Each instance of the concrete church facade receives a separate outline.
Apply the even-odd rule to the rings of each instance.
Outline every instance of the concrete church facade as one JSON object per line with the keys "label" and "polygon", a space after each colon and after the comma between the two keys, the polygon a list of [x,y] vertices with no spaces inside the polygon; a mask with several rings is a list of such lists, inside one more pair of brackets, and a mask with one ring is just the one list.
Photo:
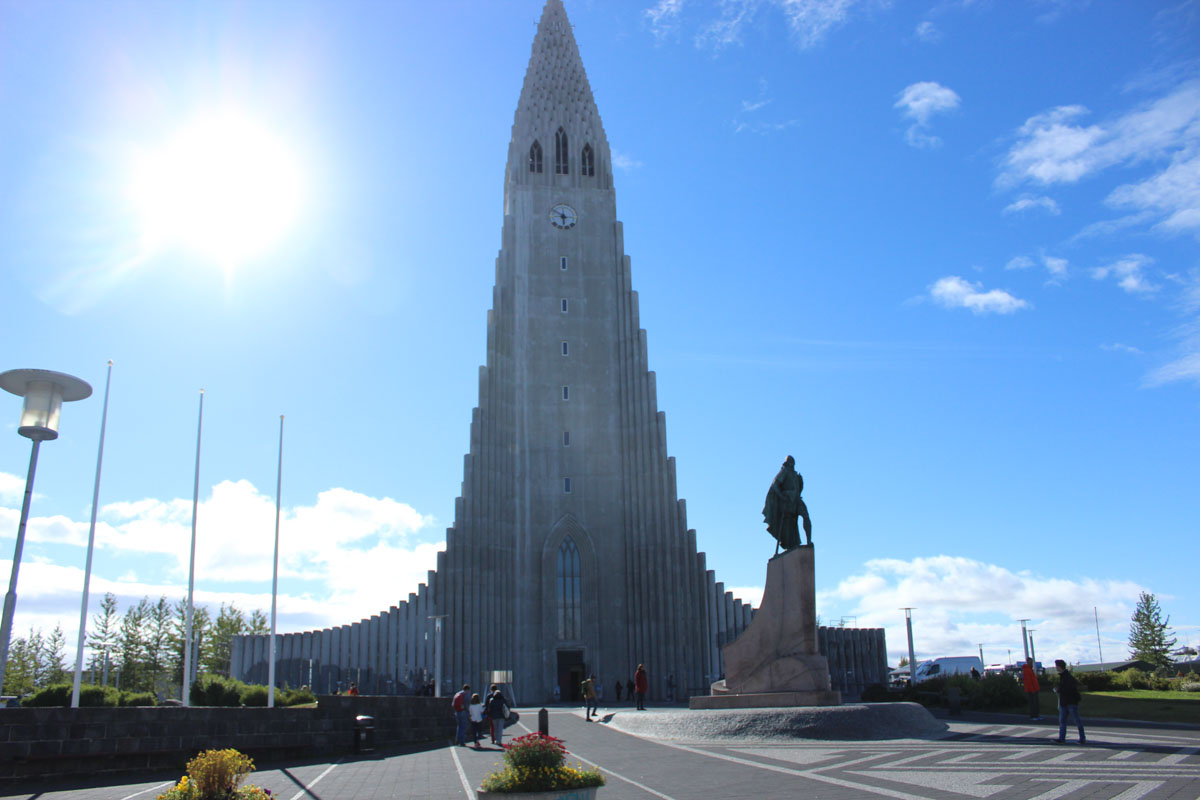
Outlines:
{"label": "concrete church facade", "polygon": [[[667,455],[665,417],[657,408],[656,391],[616,207],[610,150],[562,0],[548,0],[541,16],[512,129],[505,178],[502,238],[487,329],[487,364],[480,369],[478,406],[473,412],[461,494],[436,569],[409,599],[356,624],[277,637],[277,679],[323,692],[356,681],[364,691],[392,692],[441,672],[445,685],[480,684],[485,672],[511,670],[513,691],[520,703],[573,698],[584,675],[595,672],[608,695],[616,678],[628,680],[639,662],[649,669],[651,698],[703,691],[722,674],[720,647],[750,624],[751,608],[728,593],[707,566],[676,490],[674,460]],[[235,639],[230,673],[247,680],[266,681],[267,640],[261,636]]]}

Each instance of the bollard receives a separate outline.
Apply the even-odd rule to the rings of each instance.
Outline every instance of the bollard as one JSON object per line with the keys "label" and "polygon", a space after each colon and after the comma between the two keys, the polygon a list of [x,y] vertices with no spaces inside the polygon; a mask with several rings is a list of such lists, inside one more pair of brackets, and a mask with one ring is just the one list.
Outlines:
{"label": "bollard", "polygon": [[548,710],[543,707],[538,711],[538,732],[543,736],[549,736],[548,723]]}

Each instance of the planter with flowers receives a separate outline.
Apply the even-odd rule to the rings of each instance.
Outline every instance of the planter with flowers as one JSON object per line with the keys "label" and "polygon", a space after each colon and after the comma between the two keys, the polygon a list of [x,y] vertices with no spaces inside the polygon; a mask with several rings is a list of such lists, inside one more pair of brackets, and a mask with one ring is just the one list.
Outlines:
{"label": "planter with flowers", "polygon": [[569,765],[565,763],[566,750],[559,739],[536,732],[516,739],[505,747],[504,759],[506,763],[502,768],[487,774],[476,794],[477,799],[493,798],[499,800],[594,800],[599,787],[606,783],[599,771],[584,769],[581,764]]}
{"label": "planter with flowers", "polygon": [[187,772],[174,787],[157,796],[157,800],[272,800],[271,791],[252,785],[240,786],[245,777],[254,770],[253,760],[234,749],[204,751],[187,763]]}

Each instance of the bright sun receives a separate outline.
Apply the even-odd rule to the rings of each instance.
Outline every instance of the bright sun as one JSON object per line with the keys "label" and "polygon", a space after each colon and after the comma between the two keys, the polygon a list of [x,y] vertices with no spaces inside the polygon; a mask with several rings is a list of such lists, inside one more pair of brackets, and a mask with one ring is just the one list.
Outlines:
{"label": "bright sun", "polygon": [[223,115],[195,121],[137,165],[131,187],[147,248],[153,251],[180,246],[218,262],[228,272],[260,254],[277,242],[297,218],[302,203],[303,185],[300,167],[285,145],[264,128],[241,116]]}

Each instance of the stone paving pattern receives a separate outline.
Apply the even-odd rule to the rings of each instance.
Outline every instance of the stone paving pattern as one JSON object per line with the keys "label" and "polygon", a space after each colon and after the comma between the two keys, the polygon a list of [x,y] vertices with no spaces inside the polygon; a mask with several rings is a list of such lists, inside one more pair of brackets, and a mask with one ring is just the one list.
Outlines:
{"label": "stone paving pattern", "polygon": [[[619,718],[640,713],[625,709],[604,711],[600,722],[587,723],[579,710],[556,709],[550,712],[550,732],[563,739],[574,758],[597,765],[607,773],[608,784],[600,793],[601,800],[690,800],[694,798],[826,798],[833,800],[876,797],[903,800],[1169,800],[1200,799],[1200,727],[1090,722],[1088,746],[1053,744],[1058,727],[1049,721],[1031,724],[1018,718],[980,715],[951,721],[941,738],[853,742],[782,739],[734,740],[654,740],[618,731]],[[500,751],[487,745],[481,750],[445,745],[325,761],[264,765],[250,780],[284,800],[357,800],[371,798],[471,798],[484,775],[500,761]],[[0,786],[0,797],[45,800],[147,800],[169,786],[178,775],[149,775],[143,779]],[[522,735],[537,718],[536,709],[527,709],[515,730]]]}

